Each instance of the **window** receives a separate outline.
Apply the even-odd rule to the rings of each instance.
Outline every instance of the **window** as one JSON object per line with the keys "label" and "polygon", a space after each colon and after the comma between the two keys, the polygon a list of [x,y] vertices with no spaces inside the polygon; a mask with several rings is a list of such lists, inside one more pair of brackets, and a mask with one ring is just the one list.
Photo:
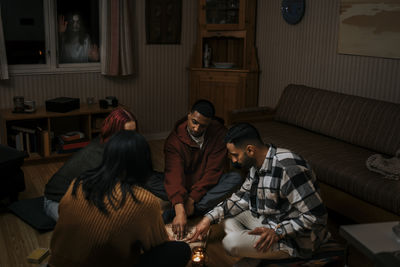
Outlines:
{"label": "window", "polygon": [[2,15],[7,58],[10,73],[41,73],[86,71],[99,71],[100,67],[99,14],[99,0],[94,0],[1,0]]}

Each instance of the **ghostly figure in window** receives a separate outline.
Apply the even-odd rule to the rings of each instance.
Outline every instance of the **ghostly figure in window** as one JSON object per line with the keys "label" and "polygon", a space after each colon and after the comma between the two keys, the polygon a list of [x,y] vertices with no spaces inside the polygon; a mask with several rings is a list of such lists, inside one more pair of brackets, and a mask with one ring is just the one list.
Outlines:
{"label": "ghostly figure in window", "polygon": [[99,53],[97,44],[92,44],[90,37],[84,25],[80,14],[75,13],[67,16],[67,22],[62,14],[58,17],[59,43],[59,63],[76,63],[99,62]]}

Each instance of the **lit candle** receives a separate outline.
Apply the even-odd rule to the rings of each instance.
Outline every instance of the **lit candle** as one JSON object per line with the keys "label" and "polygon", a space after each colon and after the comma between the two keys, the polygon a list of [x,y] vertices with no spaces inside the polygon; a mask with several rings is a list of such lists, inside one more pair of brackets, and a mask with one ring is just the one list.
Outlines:
{"label": "lit candle", "polygon": [[197,246],[193,248],[192,253],[192,266],[195,267],[203,267],[205,262],[204,259],[204,249],[201,247]]}

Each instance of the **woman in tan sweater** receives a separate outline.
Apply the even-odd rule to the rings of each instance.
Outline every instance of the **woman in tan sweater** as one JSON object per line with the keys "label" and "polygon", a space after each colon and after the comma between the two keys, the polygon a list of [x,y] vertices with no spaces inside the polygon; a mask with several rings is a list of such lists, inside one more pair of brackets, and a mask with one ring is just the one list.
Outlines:
{"label": "woman in tan sweater", "polygon": [[49,263],[51,267],[78,266],[133,266],[137,265],[146,266],[185,266],[190,257],[190,248],[186,243],[169,241],[160,213],[160,206],[156,197],[142,187],[151,171],[150,149],[146,141],[139,133],[131,131],[121,131],[113,136],[105,146],[102,163],[96,168],[82,174],[72,183],[59,205],[59,218],[51,240],[51,255]]}

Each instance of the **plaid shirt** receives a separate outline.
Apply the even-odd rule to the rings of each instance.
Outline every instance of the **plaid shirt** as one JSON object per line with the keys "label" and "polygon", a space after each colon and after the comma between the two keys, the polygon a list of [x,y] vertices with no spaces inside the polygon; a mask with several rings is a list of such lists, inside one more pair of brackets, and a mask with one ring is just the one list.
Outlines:
{"label": "plaid shirt", "polygon": [[274,229],[279,225],[284,231],[283,238],[279,240],[276,249],[288,251],[291,256],[302,257],[308,257],[323,243],[328,239],[330,235],[326,228],[327,218],[327,212],[320,197],[316,178],[308,163],[299,156],[286,149],[277,148],[273,145],[270,145],[266,158],[258,171],[254,166],[250,169],[245,181],[239,190],[205,215],[214,223],[219,222],[225,218],[233,217],[246,210],[250,210],[253,216],[258,217],[262,216],[264,227]]}

